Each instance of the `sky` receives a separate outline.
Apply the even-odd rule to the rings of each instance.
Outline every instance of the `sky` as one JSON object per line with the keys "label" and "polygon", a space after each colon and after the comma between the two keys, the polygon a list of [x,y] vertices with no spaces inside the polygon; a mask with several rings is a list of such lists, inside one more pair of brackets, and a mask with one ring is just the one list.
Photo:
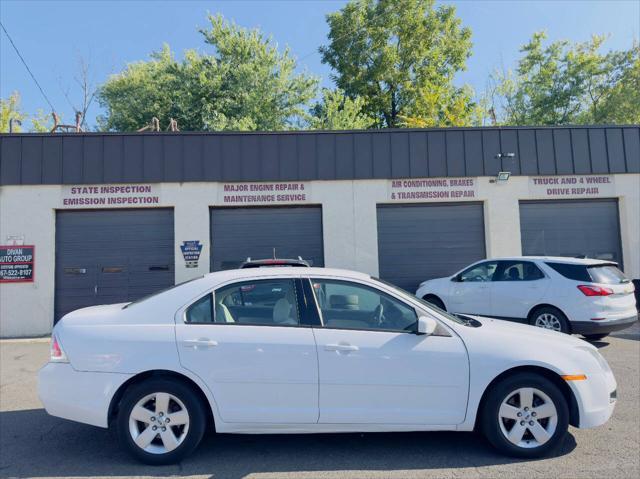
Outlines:
{"label": "sky", "polygon": [[[207,25],[207,13],[218,13],[244,27],[258,28],[273,38],[281,48],[287,46],[299,61],[298,68],[319,77],[323,86],[332,87],[329,68],[321,62],[318,46],[325,44],[328,31],[325,15],[341,8],[346,2],[342,0],[271,0],[179,1],[159,0],[137,1],[62,1],[0,0],[0,20],[10,35],[56,110],[66,122],[73,122],[73,106],[80,106],[80,90],[75,80],[79,72],[79,59],[83,58],[90,66],[90,76],[95,84],[103,83],[109,76],[122,70],[128,63],[144,59],[167,42],[180,58],[185,49],[208,50],[197,30]],[[467,63],[467,69],[456,77],[456,84],[470,84],[478,94],[485,90],[488,76],[497,68],[513,68],[519,56],[518,50],[536,31],[545,30],[551,40],[587,41],[594,33],[610,35],[604,49],[628,49],[640,33],[640,0],[459,0],[438,3],[454,4],[463,24],[472,30],[473,54]],[[6,98],[14,91],[20,92],[22,109],[31,115],[41,108],[47,113],[50,108],[22,63],[4,33],[0,31],[0,97]],[[97,116],[103,112],[95,101],[87,114],[89,126],[95,125]]]}

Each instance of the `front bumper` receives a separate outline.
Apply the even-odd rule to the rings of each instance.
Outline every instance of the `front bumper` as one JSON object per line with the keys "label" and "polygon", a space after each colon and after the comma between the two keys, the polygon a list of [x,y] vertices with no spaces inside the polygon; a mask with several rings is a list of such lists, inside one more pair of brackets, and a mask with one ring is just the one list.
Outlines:
{"label": "front bumper", "polygon": [[79,422],[101,427],[108,427],[108,411],[111,400],[118,388],[133,375],[126,374],[95,372],[84,372],[75,370],[69,363],[62,363],[48,362],[38,373],[38,395],[46,410],[51,415]]}
{"label": "front bumper", "polygon": [[583,381],[569,381],[568,383],[573,392],[579,407],[579,422],[578,427],[582,429],[593,428],[600,426],[606,423],[613,413],[617,399],[617,384],[613,374],[610,370],[602,373],[587,373],[587,379]]}
{"label": "front bumper", "polygon": [[638,321],[638,315],[617,319],[594,321],[593,320],[587,321],[571,321],[572,332],[578,334],[606,334],[628,328]]}

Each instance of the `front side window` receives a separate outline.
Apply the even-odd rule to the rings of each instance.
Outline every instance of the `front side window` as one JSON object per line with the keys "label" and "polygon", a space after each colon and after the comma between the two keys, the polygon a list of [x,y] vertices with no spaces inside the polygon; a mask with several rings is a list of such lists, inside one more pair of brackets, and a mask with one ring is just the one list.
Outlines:
{"label": "front side window", "polygon": [[294,281],[289,279],[266,279],[268,280],[247,281],[224,286],[214,292],[214,303],[213,307],[215,323],[281,326],[296,326],[300,324]]}
{"label": "front side window", "polygon": [[466,282],[485,282],[492,281],[492,279],[497,267],[497,262],[493,261],[485,262],[474,266],[462,272],[459,276],[459,281]]}
{"label": "front side window", "polygon": [[413,308],[397,299],[385,293],[374,288],[356,283],[345,281],[321,279],[311,279],[312,287],[322,316],[323,326],[327,328],[415,332],[417,328],[417,314]]}
{"label": "front side window", "polygon": [[531,281],[544,278],[544,274],[540,270],[534,263],[527,261],[501,261],[497,270],[493,277],[493,281]]}

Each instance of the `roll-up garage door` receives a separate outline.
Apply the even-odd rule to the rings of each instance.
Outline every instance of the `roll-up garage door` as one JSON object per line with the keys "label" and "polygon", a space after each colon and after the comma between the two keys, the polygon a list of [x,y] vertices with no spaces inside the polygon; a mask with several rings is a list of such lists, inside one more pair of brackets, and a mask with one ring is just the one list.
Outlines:
{"label": "roll-up garage door", "polygon": [[599,258],[618,262],[622,265],[619,218],[617,199],[594,199],[590,200],[527,201],[520,203],[520,218],[523,255],[540,255]]}
{"label": "roll-up garage door", "polygon": [[212,208],[210,225],[212,250],[211,259],[211,271],[235,268],[249,257],[256,259],[272,258],[275,251],[277,258],[296,258],[300,256],[306,260],[310,260],[313,266],[324,266],[322,222],[322,210],[320,206],[308,207],[263,207],[241,208]]}
{"label": "roll-up garage door", "polygon": [[472,262],[485,258],[486,253],[484,231],[483,206],[479,203],[456,204],[379,205],[377,209],[379,270],[381,278],[391,282],[411,292],[415,292],[420,282],[432,278],[448,276]]}
{"label": "roll-up garage door", "polygon": [[120,210],[90,210],[58,211],[56,217],[55,322],[70,311],[88,306],[132,301],[174,284],[174,222],[172,209],[124,209]]}

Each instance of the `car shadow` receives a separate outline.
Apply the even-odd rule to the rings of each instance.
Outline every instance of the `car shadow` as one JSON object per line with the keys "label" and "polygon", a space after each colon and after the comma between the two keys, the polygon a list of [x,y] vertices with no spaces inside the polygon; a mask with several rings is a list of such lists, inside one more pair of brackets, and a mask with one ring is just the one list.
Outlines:
{"label": "car shadow", "polygon": [[[217,478],[239,479],[253,473],[285,474],[290,472],[353,471],[386,471],[476,467],[525,462],[497,454],[479,434],[450,432],[416,433],[319,434],[299,435],[254,435],[208,434],[194,454],[178,465],[153,467],[138,463],[119,448],[115,435],[111,431],[51,417],[42,409],[0,412],[0,477],[40,477],[139,476],[207,475]],[[574,435],[568,434],[555,456],[565,455],[576,449]]]}

